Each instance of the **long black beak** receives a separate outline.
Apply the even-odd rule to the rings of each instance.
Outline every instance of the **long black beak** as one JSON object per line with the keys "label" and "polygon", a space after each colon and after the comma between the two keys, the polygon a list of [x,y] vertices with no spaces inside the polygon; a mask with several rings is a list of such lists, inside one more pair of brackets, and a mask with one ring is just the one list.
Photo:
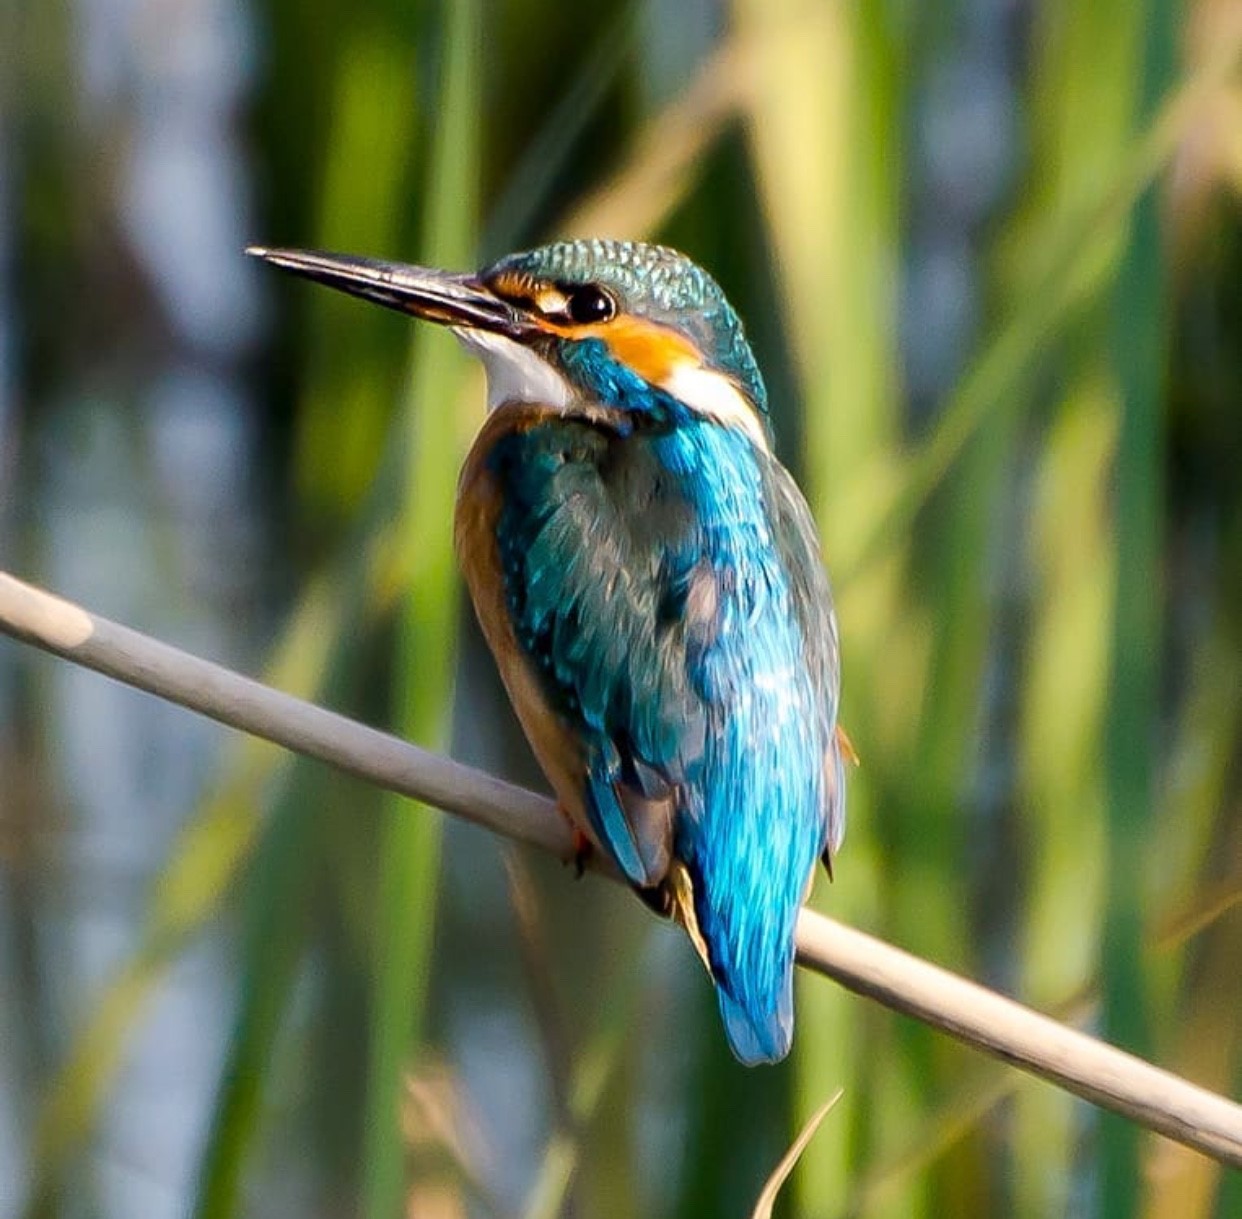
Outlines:
{"label": "long black beak", "polygon": [[476,276],[373,259],[317,252],[250,246],[245,252],[287,271],[384,306],[444,325],[490,331],[517,338],[529,329],[522,311],[492,293]]}

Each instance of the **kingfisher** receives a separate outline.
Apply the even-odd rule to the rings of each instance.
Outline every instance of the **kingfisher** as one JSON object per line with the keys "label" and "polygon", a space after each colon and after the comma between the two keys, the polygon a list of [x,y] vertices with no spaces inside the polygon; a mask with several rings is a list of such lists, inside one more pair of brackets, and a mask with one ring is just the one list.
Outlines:
{"label": "kingfisher", "polygon": [[461,273],[359,257],[258,247],[248,251],[279,268],[447,328],[485,365],[489,411],[461,472],[454,522],[455,551],[480,624],[521,725],[583,852],[601,851],[647,903],[680,923],[714,981],[726,1037],[743,1064],[780,1061],[791,1047],[795,923],[820,859],[830,874],[845,825],[844,763],[853,753],[837,725],[840,662],[837,624],[816,530],[804,496],[775,454],[766,387],[738,316],[715,281],[688,257],[661,245],[599,239],[564,241],[504,257],[476,273]]}

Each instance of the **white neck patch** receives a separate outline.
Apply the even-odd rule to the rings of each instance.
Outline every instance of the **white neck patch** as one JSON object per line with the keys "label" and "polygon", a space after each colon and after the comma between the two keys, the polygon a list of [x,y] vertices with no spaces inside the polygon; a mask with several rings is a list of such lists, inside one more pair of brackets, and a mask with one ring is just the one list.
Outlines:
{"label": "white neck patch", "polygon": [[521,344],[502,335],[486,331],[452,327],[453,333],[467,350],[482,361],[487,375],[489,411],[509,402],[538,404],[560,411],[567,408],[576,396],[569,382],[535,353]]}
{"label": "white neck patch", "polygon": [[755,410],[734,382],[725,375],[696,363],[686,361],[675,364],[670,374],[660,383],[660,388],[683,403],[697,413],[723,425],[742,430],[762,452],[769,452],[769,445],[762,424]]}

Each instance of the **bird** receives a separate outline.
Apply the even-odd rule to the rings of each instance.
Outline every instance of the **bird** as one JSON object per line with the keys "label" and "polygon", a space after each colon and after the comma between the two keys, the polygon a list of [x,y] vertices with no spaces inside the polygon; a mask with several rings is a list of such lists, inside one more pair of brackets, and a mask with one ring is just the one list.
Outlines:
{"label": "bird", "polygon": [[767,389],[741,321],[715,280],[690,258],[664,245],[578,238],[508,255],[473,274],[354,256],[256,246],[247,252],[295,275],[449,328],[486,370],[488,412],[462,467],[454,516],[455,550],[480,626],[527,739],[573,829],[579,858],[600,850],[646,903],[681,924],[714,983],[726,1038],[736,1058],[747,1065],[783,1060],[792,1044],[795,925],[821,860],[829,875],[845,829],[845,763],[854,753],[839,725],[840,646],[830,587],[812,514],[793,477],[776,457]]}

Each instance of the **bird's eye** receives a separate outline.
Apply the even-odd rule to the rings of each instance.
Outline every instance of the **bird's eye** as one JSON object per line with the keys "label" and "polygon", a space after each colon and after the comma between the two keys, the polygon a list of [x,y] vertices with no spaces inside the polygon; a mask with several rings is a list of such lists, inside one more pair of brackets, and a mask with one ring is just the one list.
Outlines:
{"label": "bird's eye", "polygon": [[616,303],[612,296],[598,286],[592,284],[576,285],[568,291],[568,296],[566,310],[571,321],[582,325],[609,321],[616,314]]}

